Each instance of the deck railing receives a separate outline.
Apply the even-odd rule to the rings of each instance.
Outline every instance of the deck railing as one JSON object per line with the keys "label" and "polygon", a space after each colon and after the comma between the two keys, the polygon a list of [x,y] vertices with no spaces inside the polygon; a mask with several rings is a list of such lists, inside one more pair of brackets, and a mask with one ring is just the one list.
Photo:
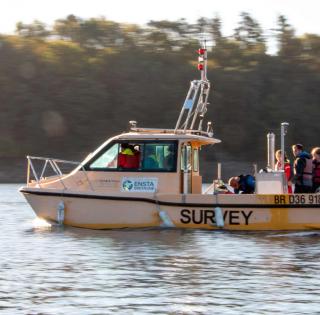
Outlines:
{"label": "deck railing", "polygon": [[[58,176],[61,183],[65,190],[69,189],[63,179],[64,175],[59,164],[78,166],[82,164],[80,162],[70,161],[58,159],[44,157],[32,156],[27,156],[28,165],[27,168],[27,185],[28,187],[32,180],[36,182],[39,187],[41,187],[41,181],[43,181],[48,173],[50,168],[54,176]],[[83,165],[79,169],[83,171],[84,176],[85,176],[92,191],[94,190],[91,182],[85,169]],[[35,160],[44,162],[40,168],[40,170],[36,170],[34,162]]]}

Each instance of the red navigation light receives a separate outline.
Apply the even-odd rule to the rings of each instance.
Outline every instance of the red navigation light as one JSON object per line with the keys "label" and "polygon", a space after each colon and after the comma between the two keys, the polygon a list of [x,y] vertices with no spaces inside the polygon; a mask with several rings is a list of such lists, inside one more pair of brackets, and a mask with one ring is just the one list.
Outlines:
{"label": "red navigation light", "polygon": [[204,68],[203,64],[198,64],[198,70],[202,71]]}
{"label": "red navigation light", "polygon": [[198,50],[198,54],[200,55],[204,55],[206,50],[207,49],[201,48]]}

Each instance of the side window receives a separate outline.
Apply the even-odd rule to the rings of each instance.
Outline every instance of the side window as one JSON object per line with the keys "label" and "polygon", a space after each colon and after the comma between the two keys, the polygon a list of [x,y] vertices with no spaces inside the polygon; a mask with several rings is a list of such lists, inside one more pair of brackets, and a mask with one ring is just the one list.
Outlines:
{"label": "side window", "polygon": [[198,149],[193,149],[193,170],[194,172],[198,172],[199,170],[199,153]]}
{"label": "side window", "polygon": [[173,144],[169,144],[164,147],[164,153],[163,168],[170,171],[174,171],[176,168],[176,161],[177,157],[176,146]]}
{"label": "side window", "polygon": [[157,144],[150,143],[146,143],[144,146],[143,166],[143,169],[146,170],[156,170],[160,168],[161,167],[159,157],[159,153],[161,157],[161,154],[160,150],[161,150],[160,146],[157,146]]}
{"label": "side window", "polygon": [[145,143],[144,147],[143,156],[143,170],[148,171],[175,171],[176,167],[176,145],[173,143]]}
{"label": "side window", "polygon": [[181,170],[187,171],[191,171],[191,146],[189,145],[183,145],[181,151]]}
{"label": "side window", "polygon": [[103,169],[107,168],[116,169],[118,166],[119,143],[115,143],[106,151],[99,157],[89,165],[89,169]]}

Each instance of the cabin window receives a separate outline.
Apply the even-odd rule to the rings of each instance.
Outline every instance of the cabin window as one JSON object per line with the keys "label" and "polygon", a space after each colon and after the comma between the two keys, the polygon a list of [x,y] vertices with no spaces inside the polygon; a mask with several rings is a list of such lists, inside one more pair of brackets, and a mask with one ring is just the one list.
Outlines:
{"label": "cabin window", "polygon": [[119,143],[115,143],[94,161],[89,166],[90,169],[103,169],[108,168],[113,169],[117,169],[118,165],[118,157],[119,147]]}
{"label": "cabin window", "polygon": [[175,171],[176,167],[176,145],[173,143],[145,143],[143,147],[143,156],[142,171]]}
{"label": "cabin window", "polygon": [[106,171],[110,170],[115,171],[155,172],[176,172],[177,148],[177,141],[164,141],[166,142],[159,141],[155,142],[147,141],[139,142],[122,142],[112,143],[107,146],[106,150],[94,158],[86,167],[89,170],[95,170]]}
{"label": "cabin window", "polygon": [[186,171],[191,171],[191,146],[189,145],[184,145],[186,146],[182,146],[181,155],[181,170]]}

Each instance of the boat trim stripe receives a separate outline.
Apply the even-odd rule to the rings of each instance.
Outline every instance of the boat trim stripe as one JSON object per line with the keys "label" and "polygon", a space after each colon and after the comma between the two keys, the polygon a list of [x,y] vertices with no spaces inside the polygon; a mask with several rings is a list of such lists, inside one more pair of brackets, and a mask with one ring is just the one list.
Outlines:
{"label": "boat trim stripe", "polygon": [[67,197],[74,198],[91,199],[110,200],[133,201],[147,202],[155,204],[171,206],[190,207],[213,207],[236,208],[320,208],[320,204],[224,204],[218,203],[214,204],[206,203],[192,203],[172,202],[162,201],[148,198],[136,197],[105,196],[99,195],[76,194],[70,193],[60,193],[44,191],[30,191],[22,189],[20,191],[21,193],[39,195],[46,196]]}

